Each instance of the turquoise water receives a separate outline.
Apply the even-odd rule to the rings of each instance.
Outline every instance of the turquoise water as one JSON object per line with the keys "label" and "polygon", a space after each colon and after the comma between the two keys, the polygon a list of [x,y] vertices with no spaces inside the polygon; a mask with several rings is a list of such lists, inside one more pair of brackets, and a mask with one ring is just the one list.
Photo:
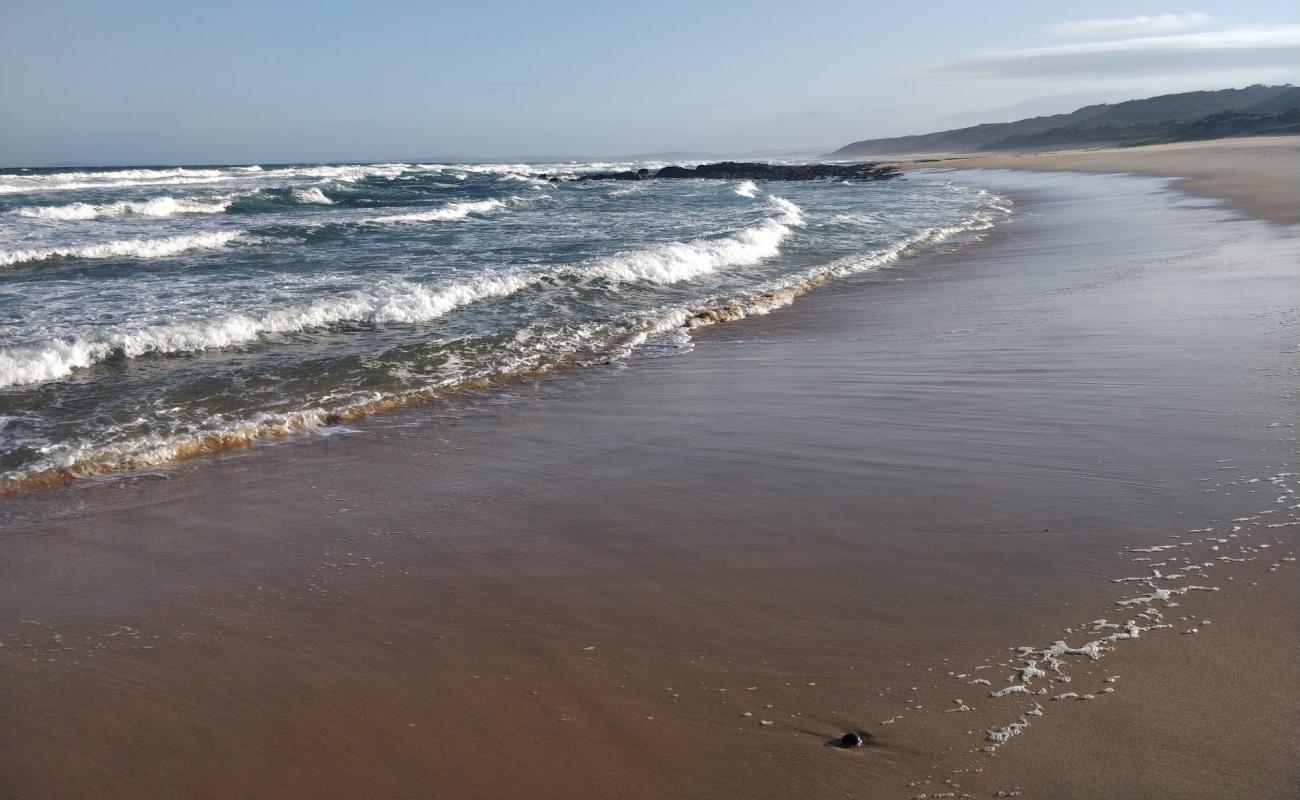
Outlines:
{"label": "turquoise water", "polygon": [[553,183],[536,176],[643,166],[636,164],[381,164],[0,171],[0,485],[156,464],[238,442],[314,428],[511,374],[620,359],[642,348],[688,348],[691,326],[765,312],[832,277],[889,265],[914,246],[986,230],[1010,208],[998,195],[932,175],[871,183],[674,181]]}

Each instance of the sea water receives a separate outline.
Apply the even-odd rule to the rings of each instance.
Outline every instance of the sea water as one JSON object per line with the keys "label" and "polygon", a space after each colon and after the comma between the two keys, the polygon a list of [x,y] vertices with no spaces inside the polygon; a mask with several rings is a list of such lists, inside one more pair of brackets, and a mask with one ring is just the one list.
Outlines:
{"label": "sea water", "polygon": [[684,347],[692,327],[769,311],[828,279],[890,265],[920,245],[979,234],[1009,213],[1005,198],[934,174],[869,183],[684,180],[553,182],[548,177],[657,164],[388,164],[0,170],[0,488],[159,464],[189,455],[322,426],[513,376],[622,359],[647,346]]}

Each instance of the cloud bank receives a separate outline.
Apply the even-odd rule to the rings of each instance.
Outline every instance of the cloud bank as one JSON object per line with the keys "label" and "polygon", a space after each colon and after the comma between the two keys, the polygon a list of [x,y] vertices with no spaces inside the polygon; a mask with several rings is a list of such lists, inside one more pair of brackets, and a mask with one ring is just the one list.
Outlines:
{"label": "cloud bank", "polygon": [[1127,37],[1151,34],[1163,34],[1210,25],[1216,20],[1212,17],[1198,12],[1187,12],[1177,14],[1141,15],[1125,18],[1106,18],[1066,22],[1048,28],[1047,32],[1054,35],[1077,37]]}
{"label": "cloud bank", "polygon": [[926,72],[936,77],[974,79],[1001,79],[1139,77],[1161,74],[1200,73],[1246,69],[1294,68],[1300,61],[1300,25],[1244,25],[1217,31],[1103,41],[1006,51],[986,52],[933,65]]}

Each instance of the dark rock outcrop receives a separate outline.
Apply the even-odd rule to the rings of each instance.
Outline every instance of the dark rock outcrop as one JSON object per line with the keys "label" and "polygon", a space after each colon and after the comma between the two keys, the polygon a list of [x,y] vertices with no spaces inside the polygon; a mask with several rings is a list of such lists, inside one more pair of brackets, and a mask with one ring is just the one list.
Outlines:
{"label": "dark rock outcrop", "polygon": [[787,165],[752,162],[720,162],[693,167],[667,166],[652,175],[647,169],[608,173],[595,173],[579,176],[573,179],[579,181],[608,180],[689,179],[792,181],[829,180],[868,181],[891,179],[901,174],[896,168],[875,163],[837,164],[805,164]]}
{"label": "dark rock outcrop", "polygon": [[662,168],[656,174],[656,178],[688,178],[697,177],[694,168],[690,168],[670,165]]}

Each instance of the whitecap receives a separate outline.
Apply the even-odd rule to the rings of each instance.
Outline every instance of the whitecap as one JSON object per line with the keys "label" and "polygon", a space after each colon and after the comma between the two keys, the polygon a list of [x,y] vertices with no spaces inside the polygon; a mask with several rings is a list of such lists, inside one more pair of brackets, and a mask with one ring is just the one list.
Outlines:
{"label": "whitecap", "polygon": [[0,252],[0,266],[9,266],[58,258],[103,259],[108,258],[156,258],[170,256],[194,250],[214,248],[224,246],[242,235],[244,231],[221,231],[216,232],[149,239],[118,240],[93,244],[62,247],[20,249]]}
{"label": "whitecap", "polygon": [[579,278],[666,284],[692,279],[725,267],[754,265],[779,254],[781,244],[792,232],[792,228],[804,225],[802,210],[795,204],[783,198],[773,197],[769,200],[780,211],[779,215],[753,226],[720,238],[662,244],[649,249],[622,253],[571,270]]}
{"label": "whitecap", "polygon": [[374,291],[354,293],[271,310],[261,314],[231,314],[211,320],[165,323],[141,328],[106,332],[73,339],[55,339],[38,346],[0,350],[0,388],[58,380],[117,354],[133,359],[148,353],[183,353],[225,348],[247,344],[265,336],[324,328],[346,322],[379,324],[428,322],[468,304],[514,293],[540,280],[534,276],[516,274],[481,277],[439,288],[401,282]]}
{"label": "whitecap", "polygon": [[504,208],[506,204],[501,200],[493,198],[488,200],[455,202],[427,211],[375,216],[363,221],[371,223],[391,223],[445,221],[461,219],[473,214],[483,214]]}
{"label": "whitecap", "polygon": [[334,203],[319,187],[308,187],[310,188],[293,189],[291,193],[295,202],[302,204],[312,204],[331,205]]}
{"label": "whitecap", "polygon": [[133,215],[155,217],[167,217],[180,214],[213,214],[225,212],[233,201],[229,199],[208,199],[157,197],[146,200],[117,202],[97,205],[79,202],[61,205],[24,207],[11,212],[17,215],[30,218],[57,220],[85,220],[106,217]]}

